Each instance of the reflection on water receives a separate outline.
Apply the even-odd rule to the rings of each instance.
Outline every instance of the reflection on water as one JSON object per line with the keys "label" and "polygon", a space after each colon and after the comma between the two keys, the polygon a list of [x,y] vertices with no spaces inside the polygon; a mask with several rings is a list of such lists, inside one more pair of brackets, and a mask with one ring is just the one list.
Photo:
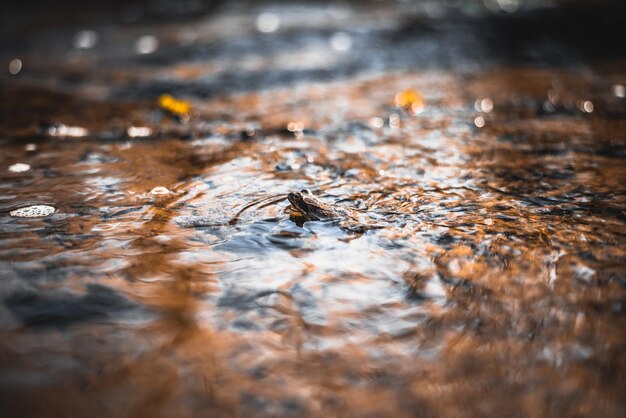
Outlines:
{"label": "reflection on water", "polygon": [[[77,111],[84,86],[63,94],[19,86],[4,94],[20,98],[23,108],[2,108],[16,120],[27,120],[34,107],[53,121],[4,126],[0,162],[0,391],[0,411],[21,411],[28,416],[149,416],[487,416],[619,416],[624,409],[626,261],[625,132],[626,103],[615,86],[625,81],[611,69],[580,70],[497,67],[463,75],[444,69],[380,73],[334,83],[311,83],[195,100],[190,121],[154,119],[157,103],[142,101],[89,100],[88,110]],[[345,228],[340,218],[300,223],[286,213],[288,193],[307,188],[325,201],[362,213],[365,229]],[[289,24],[269,12],[250,23],[269,36]],[[80,49],[97,48],[107,38],[87,31],[73,39]],[[338,38],[334,33],[332,48],[346,52],[359,47],[359,39]],[[18,217],[27,210],[36,211],[37,217]],[[69,106],[56,108],[60,96]]]}

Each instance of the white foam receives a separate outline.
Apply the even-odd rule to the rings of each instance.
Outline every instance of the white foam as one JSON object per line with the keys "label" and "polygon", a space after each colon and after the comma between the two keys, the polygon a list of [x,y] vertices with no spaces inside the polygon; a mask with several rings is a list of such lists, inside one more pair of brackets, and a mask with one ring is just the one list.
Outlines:
{"label": "white foam", "polygon": [[52,214],[56,211],[56,208],[46,205],[34,205],[30,206],[21,208],[11,211],[9,214],[14,217],[32,218],[33,217],[43,217],[48,216]]}

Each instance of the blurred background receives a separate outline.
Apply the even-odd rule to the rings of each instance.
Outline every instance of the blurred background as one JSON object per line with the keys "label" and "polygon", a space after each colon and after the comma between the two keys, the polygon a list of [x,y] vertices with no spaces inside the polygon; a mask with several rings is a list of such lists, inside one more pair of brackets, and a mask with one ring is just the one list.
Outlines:
{"label": "blurred background", "polygon": [[[174,87],[188,95],[203,96],[226,92],[291,85],[297,82],[330,80],[396,70],[439,68],[464,72],[495,65],[575,66],[624,56],[625,12],[624,2],[605,0],[541,0],[368,1],[350,2],[186,1],[95,2],[5,2],[2,6],[2,58],[7,66],[15,57],[21,61],[20,77],[49,82],[77,84],[85,81],[94,86],[108,85],[113,72],[124,73],[130,80],[119,79],[114,90],[119,95],[146,97]],[[194,68],[193,84],[182,86],[173,70],[185,66]]]}

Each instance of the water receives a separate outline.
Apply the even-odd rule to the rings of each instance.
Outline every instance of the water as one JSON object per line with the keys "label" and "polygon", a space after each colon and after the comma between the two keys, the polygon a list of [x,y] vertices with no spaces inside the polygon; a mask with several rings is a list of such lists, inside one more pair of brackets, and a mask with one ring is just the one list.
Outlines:
{"label": "water", "polygon": [[[97,44],[73,52],[71,30],[51,29],[48,53],[29,48],[20,75],[2,78],[2,153],[0,157],[0,412],[14,416],[100,416],[620,416],[624,412],[626,247],[624,99],[612,93],[625,81],[622,63],[609,52],[589,59],[586,49],[566,50],[551,66],[535,65],[550,57],[501,57],[480,40],[491,15],[449,15],[406,24],[402,8],[309,6],[306,20],[295,8],[282,12],[279,28],[262,35],[255,32],[255,14],[232,6],[188,17],[183,45],[174,43],[183,23],[164,24],[146,18],[141,34],[112,22],[93,28]],[[376,228],[348,230],[335,220],[298,223],[286,213],[288,192],[308,188],[327,202],[348,206],[370,217]],[[155,100],[162,91],[192,101],[193,111],[188,122],[160,114]],[[415,116],[394,105],[394,96],[409,88],[424,96],[424,110]],[[135,37],[157,36],[157,52],[133,56]],[[51,205],[55,212],[37,217],[16,217],[14,210],[35,205]],[[338,50],[327,40],[351,27],[351,45]],[[67,66],[42,70],[57,59]],[[532,9],[516,19],[535,19]],[[16,164],[28,164],[29,170],[10,170]],[[44,88],[42,79],[56,82]]]}

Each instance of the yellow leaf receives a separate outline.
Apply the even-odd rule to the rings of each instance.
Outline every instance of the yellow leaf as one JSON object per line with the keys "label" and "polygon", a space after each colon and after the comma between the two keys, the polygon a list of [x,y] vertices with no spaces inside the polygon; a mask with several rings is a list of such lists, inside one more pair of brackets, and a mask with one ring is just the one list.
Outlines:
{"label": "yellow leaf", "polygon": [[425,102],[423,96],[419,93],[413,90],[408,89],[395,94],[395,102],[396,106],[405,108],[408,111],[413,114],[417,114],[422,112],[425,106]]}
{"label": "yellow leaf", "polygon": [[181,115],[188,114],[191,110],[191,106],[190,102],[183,100],[179,100],[169,95],[165,94],[160,96],[158,103],[161,108],[176,115]]}

